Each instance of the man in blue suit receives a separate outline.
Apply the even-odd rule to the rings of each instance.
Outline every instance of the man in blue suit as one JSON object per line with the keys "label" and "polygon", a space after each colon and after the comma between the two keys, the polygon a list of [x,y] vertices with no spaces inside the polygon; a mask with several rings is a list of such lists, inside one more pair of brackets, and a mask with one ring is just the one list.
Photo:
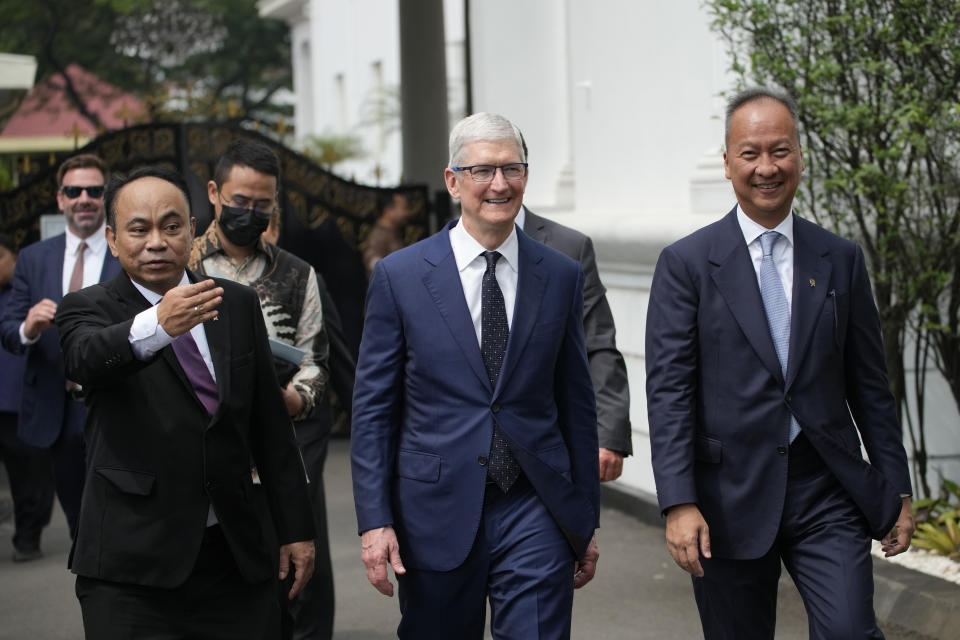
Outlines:
{"label": "man in blue suit", "polygon": [[[660,507],[666,514],[666,544],[675,561],[691,574],[705,638],[773,638],[781,560],[795,581],[808,613],[810,638],[883,638],[875,623],[870,538],[880,539],[888,557],[907,550],[914,527],[910,503],[911,487],[902,437],[886,373],[879,323],[861,248],[795,215],[790,208],[803,170],[795,104],[786,94],[761,88],[734,95],[727,108],[724,165],[739,203],[727,216],[666,248],[660,256],[651,288],[646,335],[647,393],[653,465]],[[861,439],[871,462],[862,459]]]}
{"label": "man in blue suit", "polygon": [[13,290],[0,322],[0,338],[5,349],[16,354],[26,353],[27,361],[20,406],[18,434],[23,443],[51,451],[57,495],[68,521],[71,537],[75,537],[84,480],[83,424],[86,416],[81,388],[66,379],[57,332],[52,321],[59,301],[68,292],[114,278],[120,271],[119,261],[108,253],[104,230],[103,189],[109,172],[100,157],[82,153],[67,160],[59,167],[57,202],[66,219],[66,232],[25,248],[20,252],[14,273]]}
{"label": "man in blue suit", "polygon": [[388,256],[376,264],[369,286],[366,317],[357,370],[351,450],[355,499],[364,562],[370,582],[386,596],[394,592],[386,574],[388,561],[399,578],[400,638],[483,638],[486,598],[490,600],[492,637],[569,638],[573,590],[592,579],[598,554],[593,537],[599,514],[599,477],[595,401],[583,340],[582,271],[576,262],[526,236],[514,224],[528,176],[518,129],[502,116],[480,113],[460,121],[450,134],[450,164],[444,175],[451,196],[461,200],[462,217],[432,237]]}

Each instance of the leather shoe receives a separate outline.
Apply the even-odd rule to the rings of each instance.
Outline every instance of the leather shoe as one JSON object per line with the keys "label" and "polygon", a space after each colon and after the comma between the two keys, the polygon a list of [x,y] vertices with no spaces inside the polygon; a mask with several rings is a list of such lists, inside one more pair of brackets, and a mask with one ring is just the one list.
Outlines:
{"label": "leather shoe", "polygon": [[24,550],[14,549],[12,557],[13,562],[26,562],[42,558],[44,553],[38,548],[30,550]]}

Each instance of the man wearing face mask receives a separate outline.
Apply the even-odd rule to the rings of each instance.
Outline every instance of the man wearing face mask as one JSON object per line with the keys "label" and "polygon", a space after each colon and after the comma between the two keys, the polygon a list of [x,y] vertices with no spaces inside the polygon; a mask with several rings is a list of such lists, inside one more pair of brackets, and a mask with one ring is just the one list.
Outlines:
{"label": "man wearing face mask", "polygon": [[276,208],[280,177],[280,163],[275,153],[263,143],[241,138],[230,143],[218,159],[212,180],[208,182],[208,196],[216,217],[203,235],[195,239],[189,261],[189,268],[199,274],[229,279],[252,287],[258,294],[269,338],[301,350],[303,354],[298,364],[276,357],[278,377],[289,414],[294,422],[297,439],[309,478],[309,488],[317,533],[317,564],[313,578],[304,590],[287,608],[292,620],[285,620],[285,627],[292,622],[296,638],[329,638],[332,634],[333,612],[333,581],[329,555],[322,475],[329,435],[329,422],[318,418],[329,377],[329,347],[317,277],[312,267],[300,258],[261,239]]}

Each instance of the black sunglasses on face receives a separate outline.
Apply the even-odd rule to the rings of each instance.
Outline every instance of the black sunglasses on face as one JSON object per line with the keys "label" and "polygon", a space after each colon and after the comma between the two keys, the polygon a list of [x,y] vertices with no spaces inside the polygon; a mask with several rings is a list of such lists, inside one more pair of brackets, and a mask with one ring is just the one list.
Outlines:
{"label": "black sunglasses on face", "polygon": [[105,188],[102,184],[97,186],[63,186],[59,189],[67,198],[74,199],[80,197],[81,193],[86,189],[88,196],[94,199],[102,198]]}

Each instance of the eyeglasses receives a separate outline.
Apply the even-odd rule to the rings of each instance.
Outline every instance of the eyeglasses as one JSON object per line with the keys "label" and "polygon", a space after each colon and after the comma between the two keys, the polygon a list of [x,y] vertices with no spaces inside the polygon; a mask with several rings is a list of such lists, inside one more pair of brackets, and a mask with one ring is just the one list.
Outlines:
{"label": "eyeglasses", "polygon": [[508,163],[503,165],[497,165],[481,164],[468,166],[452,167],[450,168],[455,171],[467,171],[475,182],[483,183],[490,182],[494,179],[497,169],[501,170],[503,177],[507,180],[514,181],[521,180],[526,173],[528,163]]}
{"label": "eyeglasses", "polygon": [[244,196],[239,195],[235,195],[231,197],[230,201],[224,203],[222,193],[220,196],[222,204],[233,207],[246,210],[251,209],[258,214],[267,215],[272,215],[276,208],[275,200],[253,200]]}
{"label": "eyeglasses", "polygon": [[71,199],[79,198],[82,192],[86,191],[89,197],[95,199],[102,198],[105,188],[102,184],[97,186],[61,186],[60,191],[67,197]]}

